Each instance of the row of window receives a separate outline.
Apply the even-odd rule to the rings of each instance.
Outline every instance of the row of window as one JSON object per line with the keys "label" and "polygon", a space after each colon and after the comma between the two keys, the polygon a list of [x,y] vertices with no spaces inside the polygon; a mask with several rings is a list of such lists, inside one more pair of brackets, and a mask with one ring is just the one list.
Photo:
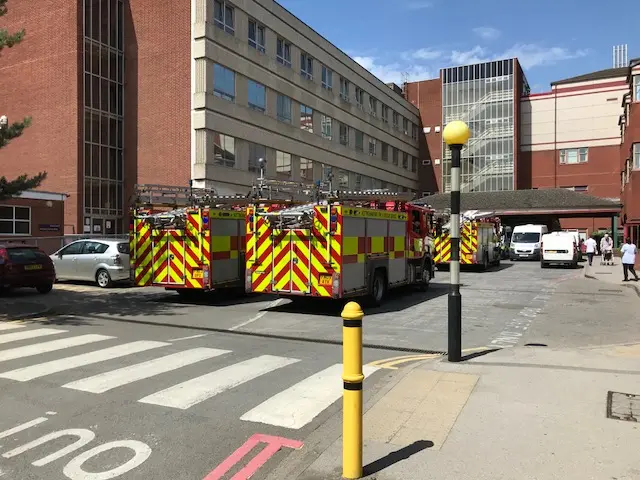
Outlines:
{"label": "row of window", "polygon": [[[214,159],[215,163],[222,166],[234,168],[237,164],[237,153],[236,138],[229,135],[214,133]],[[343,169],[333,168],[334,178],[339,186],[344,189],[351,188],[347,179],[346,185],[344,178],[339,176],[340,172],[350,173],[354,175],[354,183],[353,188],[358,189],[385,188],[400,188],[399,186],[358,174]],[[290,179],[293,175],[293,167],[292,154],[278,150],[276,150],[275,161],[275,168],[277,176],[284,179]],[[247,141],[248,145],[248,170],[255,173],[259,173],[259,159],[266,159],[266,146]],[[313,161],[305,158],[300,158],[299,168],[300,178],[307,181],[319,180],[313,176]],[[321,180],[327,181],[328,177],[323,173]],[[332,168],[324,165],[322,166],[331,169]],[[380,184],[376,187],[371,186]]]}
{"label": "row of window", "polygon": [[[353,146],[359,152],[365,152],[365,136],[363,132],[338,121],[324,114],[320,114],[321,136],[332,141],[337,132],[339,143],[348,147]],[[313,108],[300,103],[299,116],[294,118],[291,97],[277,92],[276,107],[276,118],[280,121],[291,124],[299,121],[300,128],[310,133],[314,133],[313,118]],[[377,156],[379,147],[382,161],[392,161],[393,165],[400,166],[413,172],[417,172],[417,159],[395,147],[391,146],[372,137],[367,137],[366,147],[368,155]],[[236,95],[235,72],[219,64],[214,64],[214,95],[229,101],[235,101]],[[248,78],[248,108],[264,113],[266,112],[266,95],[267,89],[264,85]],[[351,134],[353,129],[355,141],[352,146]]]}
{"label": "row of window", "polygon": [[31,223],[31,209],[27,207],[0,205],[0,234],[9,235],[30,235]]}
{"label": "row of window", "polygon": [[588,148],[580,148],[560,149],[560,164],[579,164],[588,162]]}
{"label": "row of window", "polygon": [[[359,109],[367,110],[369,114],[387,124],[391,121],[394,129],[403,131],[405,135],[410,136],[416,141],[418,137],[418,126],[371,95],[368,95],[368,103],[365,109],[365,93],[362,88],[355,86],[343,76],[339,76],[339,95],[342,101],[349,104],[354,99]],[[333,92],[334,84],[334,72],[328,67],[319,62],[306,52],[300,51],[300,76],[309,81],[314,81],[314,76],[319,70],[321,74],[321,87],[330,92]],[[222,0],[214,0],[214,25],[231,35],[235,35],[235,9],[230,2]],[[266,27],[253,19],[249,19],[248,26],[248,45],[262,53],[266,53]],[[293,68],[292,59],[292,43],[277,35],[276,46],[276,61],[284,67]]]}
{"label": "row of window", "polygon": [[633,100],[636,102],[640,102],[640,74],[637,74],[633,76]]}

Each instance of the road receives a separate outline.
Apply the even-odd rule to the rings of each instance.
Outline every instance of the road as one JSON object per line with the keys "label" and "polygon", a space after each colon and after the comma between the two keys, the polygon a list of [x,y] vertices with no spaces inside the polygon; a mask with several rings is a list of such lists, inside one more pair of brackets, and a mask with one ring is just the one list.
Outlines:
{"label": "road", "polygon": [[[6,413],[0,417],[0,478],[96,480],[104,478],[176,480],[226,479],[243,468],[258,469],[252,478],[261,479],[292,451],[301,447],[308,435],[340,411],[341,381],[340,312],[341,304],[312,302],[300,305],[263,297],[212,297],[200,303],[184,303],[175,295],[152,289],[117,289],[107,292],[61,284],[51,296],[33,298],[52,303],[57,314],[45,319],[15,323],[0,323],[0,410]],[[565,279],[580,275],[581,271],[541,270],[538,263],[505,264],[500,270],[482,273],[463,272],[464,347],[505,346],[519,341]],[[378,347],[365,349],[365,363],[408,355],[407,350],[442,351],[446,346],[446,273],[441,273],[427,294],[406,291],[393,294],[385,306],[367,311],[365,319],[365,342]],[[372,395],[388,382],[405,363],[402,358],[375,366],[366,366],[365,396]],[[251,438],[267,448],[246,444],[246,452],[233,453]]]}

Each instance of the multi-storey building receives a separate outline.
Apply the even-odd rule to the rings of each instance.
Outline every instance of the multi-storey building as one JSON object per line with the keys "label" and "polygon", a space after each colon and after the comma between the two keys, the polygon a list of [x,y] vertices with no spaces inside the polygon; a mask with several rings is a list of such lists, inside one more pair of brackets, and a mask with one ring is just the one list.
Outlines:
{"label": "multi-storey building", "polygon": [[34,123],[22,137],[3,149],[3,174],[9,177],[46,170],[49,175],[42,188],[69,194],[65,208],[65,230],[69,233],[120,233],[126,231],[127,202],[136,183],[176,184],[213,187],[221,194],[246,192],[257,176],[258,158],[266,159],[266,176],[308,182],[326,179],[331,171],[335,187],[353,189],[388,188],[401,191],[417,191],[418,109],[273,0],[195,0],[173,4],[171,8],[154,0],[91,0],[64,2],[43,10],[35,0],[9,2],[9,13],[2,18],[9,31],[26,28],[28,34],[20,45],[3,52],[0,86],[5,94],[2,113],[14,118],[31,114]]}

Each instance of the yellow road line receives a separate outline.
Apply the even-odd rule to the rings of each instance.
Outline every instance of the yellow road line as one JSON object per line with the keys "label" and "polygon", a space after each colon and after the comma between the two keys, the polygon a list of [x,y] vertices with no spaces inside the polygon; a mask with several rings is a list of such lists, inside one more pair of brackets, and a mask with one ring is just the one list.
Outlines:
{"label": "yellow road line", "polygon": [[420,355],[408,355],[383,359],[371,362],[367,365],[376,366],[381,368],[394,369],[398,369],[394,365],[405,363],[412,361],[417,361],[426,359],[435,358],[441,356],[438,354],[422,354]]}
{"label": "yellow road line", "polygon": [[406,355],[400,356],[381,359],[368,363],[368,365],[373,365],[373,366],[389,362],[390,361],[402,359],[409,358],[423,357],[426,354],[416,354],[412,355]]}

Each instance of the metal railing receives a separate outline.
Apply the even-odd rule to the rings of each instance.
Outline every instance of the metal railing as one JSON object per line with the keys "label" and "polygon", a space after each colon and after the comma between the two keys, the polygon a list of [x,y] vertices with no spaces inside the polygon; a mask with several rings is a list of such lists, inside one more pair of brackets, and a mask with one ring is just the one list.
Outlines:
{"label": "metal railing", "polygon": [[103,239],[128,241],[129,237],[128,234],[109,235],[91,234],[69,234],[71,235],[42,237],[28,236],[22,237],[14,236],[2,237],[0,234],[0,244],[11,245],[21,244],[28,245],[34,245],[38,247],[48,254],[51,254],[73,241],[85,239]]}

